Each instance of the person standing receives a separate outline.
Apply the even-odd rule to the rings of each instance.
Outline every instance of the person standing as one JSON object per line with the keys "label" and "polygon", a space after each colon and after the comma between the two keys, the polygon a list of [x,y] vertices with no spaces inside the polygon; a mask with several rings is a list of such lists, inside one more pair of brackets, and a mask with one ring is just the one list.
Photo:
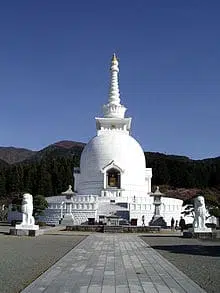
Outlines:
{"label": "person standing", "polygon": [[145,218],[143,214],[142,219],[142,226],[145,226]]}
{"label": "person standing", "polygon": [[180,229],[181,227],[181,231],[182,233],[185,227],[185,221],[181,216],[179,223]]}
{"label": "person standing", "polygon": [[171,228],[172,232],[174,229],[174,225],[175,221],[173,217],[172,216],[171,223]]}
{"label": "person standing", "polygon": [[176,220],[175,225],[175,230],[178,230],[178,220]]}

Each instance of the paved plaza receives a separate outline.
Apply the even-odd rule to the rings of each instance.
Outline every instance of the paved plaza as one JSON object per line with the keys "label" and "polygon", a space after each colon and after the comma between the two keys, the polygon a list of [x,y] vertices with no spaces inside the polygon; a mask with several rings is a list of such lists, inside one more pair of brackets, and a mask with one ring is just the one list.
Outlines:
{"label": "paved plaza", "polygon": [[77,293],[108,293],[112,292],[117,293],[123,293],[128,292],[133,293],[142,292],[157,293],[155,292],[166,293],[185,293],[183,292],[193,293],[206,292],[164,258],[136,235],[112,234],[92,234],[85,239],[31,284],[21,292],[26,293],[37,293],[41,292],[52,293],[68,293],[72,292]]}

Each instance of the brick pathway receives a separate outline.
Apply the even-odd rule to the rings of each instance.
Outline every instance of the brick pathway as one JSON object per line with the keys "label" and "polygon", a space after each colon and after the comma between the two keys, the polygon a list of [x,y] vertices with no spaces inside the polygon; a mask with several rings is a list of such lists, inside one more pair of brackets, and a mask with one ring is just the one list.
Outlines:
{"label": "brick pathway", "polygon": [[128,234],[92,234],[85,239],[30,285],[21,292],[26,293],[37,293],[41,292],[52,293],[113,293],[135,293],[139,292],[160,293],[204,293],[206,292],[148,245],[137,236]]}

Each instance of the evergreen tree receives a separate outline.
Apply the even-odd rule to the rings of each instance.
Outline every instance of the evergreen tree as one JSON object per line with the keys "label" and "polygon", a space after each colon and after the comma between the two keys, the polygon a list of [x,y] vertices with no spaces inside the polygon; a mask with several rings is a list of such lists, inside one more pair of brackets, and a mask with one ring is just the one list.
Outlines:
{"label": "evergreen tree", "polygon": [[[12,198],[14,195],[26,192],[30,192],[33,196],[40,194],[46,196],[57,195],[68,188],[68,184],[74,186],[73,167],[79,167],[81,148],[78,150],[60,150],[55,147],[39,154],[35,161],[31,161],[7,166],[0,164],[0,196]],[[171,189],[182,188],[195,188],[202,189],[215,187],[216,198],[220,198],[219,189],[220,191],[220,157],[218,158],[203,160],[191,160],[185,157],[166,155],[158,153],[145,153],[146,163],[146,167],[151,167],[153,170],[152,185],[170,185]]]}
{"label": "evergreen tree", "polygon": [[5,172],[4,170],[0,170],[0,197],[5,197],[6,193],[6,181]]}
{"label": "evergreen tree", "polygon": [[62,178],[60,176],[58,160],[53,159],[51,162],[50,167],[51,177],[53,189],[53,194],[56,195],[62,192]]}
{"label": "evergreen tree", "polygon": [[52,181],[51,174],[48,172],[47,167],[46,161],[42,161],[39,167],[37,172],[38,176],[38,184],[37,193],[46,196],[52,196],[53,194]]}
{"label": "evergreen tree", "polygon": [[32,195],[36,195],[37,193],[38,187],[38,183],[37,174],[38,164],[36,163],[32,163],[32,164],[23,166],[24,170],[24,190],[27,192],[31,193]]}
{"label": "evergreen tree", "polygon": [[8,168],[6,178],[6,190],[8,194],[19,192],[21,192],[23,189],[23,168],[19,165],[12,165],[12,167],[10,168]]}
{"label": "evergreen tree", "polygon": [[35,218],[36,216],[36,218],[40,215],[42,215],[44,210],[48,207],[48,204],[44,196],[42,195],[37,195],[33,197],[33,214]]}

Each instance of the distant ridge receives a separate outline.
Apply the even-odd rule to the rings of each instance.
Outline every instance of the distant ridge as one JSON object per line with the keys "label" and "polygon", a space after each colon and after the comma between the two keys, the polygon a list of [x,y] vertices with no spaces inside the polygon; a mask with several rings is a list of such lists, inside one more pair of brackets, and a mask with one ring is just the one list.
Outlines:
{"label": "distant ridge", "polygon": [[[69,184],[74,185],[73,168],[80,166],[80,157],[84,147],[85,143],[67,140],[62,140],[49,145],[38,151],[34,151],[22,148],[8,147],[0,147],[0,197],[13,196],[14,192],[28,190],[33,193],[38,193],[47,196],[60,194]],[[146,167],[152,168],[153,172],[152,182],[152,186],[160,185],[162,192],[171,197],[180,198],[184,200],[192,197],[197,193],[199,189],[207,191],[214,199],[219,201],[220,197],[220,157],[200,160],[193,160],[185,156],[171,155],[155,152],[145,152]]]}
{"label": "distant ridge", "polygon": [[0,164],[3,165],[3,162],[10,164],[20,163],[21,162],[34,160],[38,160],[46,156],[50,153],[50,155],[60,155],[67,155],[71,153],[72,154],[77,154],[81,153],[82,150],[86,144],[81,142],[72,141],[66,140],[62,140],[49,145],[46,147],[38,151],[34,151],[27,149],[23,148],[11,147],[0,147]]}
{"label": "distant ridge", "polygon": [[53,144],[54,145],[60,147],[62,147],[68,149],[75,147],[83,147],[87,144],[86,143],[78,142],[74,141],[64,140],[62,141],[60,141]]}
{"label": "distant ridge", "polygon": [[33,156],[38,152],[30,150],[29,149],[13,147],[9,146],[11,147],[0,147],[0,160],[2,160],[9,164],[12,164],[20,162],[25,160]]}
{"label": "distant ridge", "polygon": [[[29,149],[13,147],[0,147],[0,165],[7,164],[13,164],[22,162],[35,160],[39,160],[49,155],[50,157],[55,156],[53,157],[59,156],[80,155],[82,151],[86,144],[86,143],[74,141],[66,140],[62,140],[49,145],[46,147],[38,151],[34,151]],[[177,155],[173,155],[165,154],[157,152],[145,152],[146,157],[153,160],[156,159],[171,159],[182,162],[207,162],[215,160],[220,160],[220,157],[203,159],[201,160],[193,160],[185,156]]]}

